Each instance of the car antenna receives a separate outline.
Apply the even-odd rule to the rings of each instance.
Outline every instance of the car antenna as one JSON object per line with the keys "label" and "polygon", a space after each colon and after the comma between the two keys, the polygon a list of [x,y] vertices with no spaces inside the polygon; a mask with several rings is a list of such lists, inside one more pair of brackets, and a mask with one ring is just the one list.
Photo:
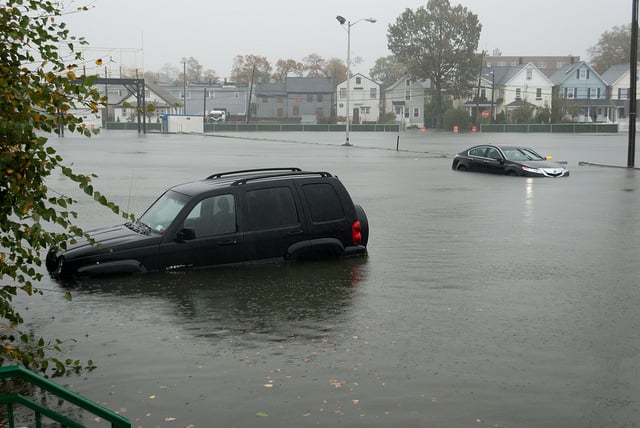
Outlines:
{"label": "car antenna", "polygon": [[132,169],[130,183],[130,187],[128,196],[127,207],[126,211],[129,213],[130,203],[132,192],[133,183],[134,175],[134,169]]}

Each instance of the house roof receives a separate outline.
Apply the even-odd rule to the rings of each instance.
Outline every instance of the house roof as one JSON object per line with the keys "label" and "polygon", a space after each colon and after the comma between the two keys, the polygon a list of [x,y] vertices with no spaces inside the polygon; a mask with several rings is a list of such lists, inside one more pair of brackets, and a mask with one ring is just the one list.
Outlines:
{"label": "house roof", "polygon": [[289,93],[333,93],[333,79],[329,77],[325,78],[297,77],[286,77],[286,91]]}
{"label": "house roof", "polygon": [[608,70],[602,74],[602,79],[610,86],[612,86],[618,82],[630,69],[628,62],[623,64],[618,64],[611,67]]}
{"label": "house roof", "polygon": [[[379,86],[381,85],[379,83],[364,75],[360,73],[356,73],[351,76],[352,81],[355,77],[360,77],[365,79]],[[346,83],[347,80],[346,79],[340,82],[339,82],[338,86],[340,86]]]}
{"label": "house roof", "polygon": [[384,91],[391,91],[395,89],[400,85],[404,83],[407,79],[411,79],[412,84],[417,84],[425,89],[430,89],[431,85],[430,79],[421,79],[419,80],[413,79],[408,75],[404,75],[389,86]]}
{"label": "house roof", "polygon": [[573,76],[573,72],[578,69],[582,67],[586,67],[589,69],[590,73],[594,73],[595,76],[606,83],[602,77],[590,66],[584,61],[579,62],[565,65],[553,74],[550,79],[554,85],[561,85],[568,79]]}
{"label": "house roof", "polygon": [[182,101],[171,94],[163,88],[153,83],[145,82],[146,87],[169,105],[177,105],[182,103]]}

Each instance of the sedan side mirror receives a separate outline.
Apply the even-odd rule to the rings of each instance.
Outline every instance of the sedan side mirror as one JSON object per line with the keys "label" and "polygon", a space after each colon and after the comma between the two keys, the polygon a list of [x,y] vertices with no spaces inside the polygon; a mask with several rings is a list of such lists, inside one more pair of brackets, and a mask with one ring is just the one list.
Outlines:
{"label": "sedan side mirror", "polygon": [[195,239],[196,235],[195,236],[195,232],[194,228],[186,227],[182,229],[177,233],[176,239],[178,242],[182,242]]}

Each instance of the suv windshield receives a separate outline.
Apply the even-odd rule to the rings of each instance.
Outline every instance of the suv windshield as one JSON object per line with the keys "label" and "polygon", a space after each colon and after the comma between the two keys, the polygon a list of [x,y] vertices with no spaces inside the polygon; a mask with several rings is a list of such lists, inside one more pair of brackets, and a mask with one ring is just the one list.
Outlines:
{"label": "suv windshield", "polygon": [[170,190],[165,193],[151,205],[139,219],[139,221],[147,226],[152,230],[163,234],[167,227],[172,223],[176,216],[182,209],[188,201],[189,199],[186,195]]}

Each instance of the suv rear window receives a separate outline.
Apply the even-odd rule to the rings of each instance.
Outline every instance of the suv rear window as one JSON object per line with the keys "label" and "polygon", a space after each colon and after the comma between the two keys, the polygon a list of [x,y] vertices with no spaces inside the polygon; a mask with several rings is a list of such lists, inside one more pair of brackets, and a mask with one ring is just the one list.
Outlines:
{"label": "suv rear window", "polygon": [[247,205],[249,226],[249,230],[256,230],[286,226],[295,225],[299,223],[299,219],[292,193],[290,188],[286,187],[277,187],[279,188],[260,189],[247,192]]}
{"label": "suv rear window", "polygon": [[313,222],[323,222],[337,220],[344,218],[344,213],[341,201],[333,186],[327,183],[311,184],[303,185],[302,189],[310,211],[311,218]]}

